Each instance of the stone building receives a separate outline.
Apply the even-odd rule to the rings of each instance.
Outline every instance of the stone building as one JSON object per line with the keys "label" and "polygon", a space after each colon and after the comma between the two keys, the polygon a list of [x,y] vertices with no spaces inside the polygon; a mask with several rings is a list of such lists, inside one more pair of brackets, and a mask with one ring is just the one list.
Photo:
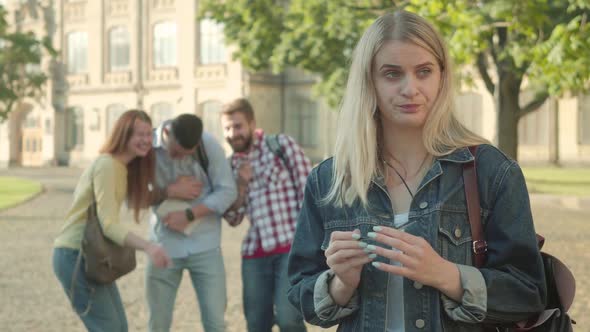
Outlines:
{"label": "stone building", "polygon": [[[40,70],[51,73],[42,100],[26,100],[0,127],[0,165],[41,166],[51,164],[83,166],[94,158],[117,117],[128,108],[141,108],[151,114],[155,125],[177,114],[193,112],[203,118],[206,130],[223,140],[218,115],[221,103],[243,96],[250,99],[255,108],[258,124],[268,132],[285,132],[293,136],[304,148],[313,161],[317,162],[330,155],[333,144],[336,114],[311,95],[314,78],[295,70],[287,70],[279,75],[249,72],[231,58],[232,46],[224,44],[222,26],[207,20],[197,21],[198,0],[0,0],[8,11],[11,28],[32,31],[39,36],[49,36],[60,55],[56,58],[44,57]],[[572,98],[548,101],[541,109],[521,121],[519,158],[520,162],[590,163],[590,97]],[[496,139],[495,113],[492,97],[480,87],[458,95],[459,116],[468,126],[492,140]]]}

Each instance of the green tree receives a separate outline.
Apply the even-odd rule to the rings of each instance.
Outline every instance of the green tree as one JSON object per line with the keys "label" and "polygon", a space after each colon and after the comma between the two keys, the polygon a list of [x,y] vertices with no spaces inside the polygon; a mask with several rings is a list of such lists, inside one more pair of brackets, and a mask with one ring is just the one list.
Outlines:
{"label": "green tree", "polygon": [[[576,92],[590,89],[590,26],[587,22],[590,12],[590,0],[526,0],[522,1],[502,0],[414,0],[400,1],[368,0],[236,0],[230,1],[204,0],[201,4],[200,17],[209,17],[224,24],[226,41],[240,46],[233,56],[253,71],[271,69],[278,73],[288,66],[296,67],[318,75],[320,79],[315,92],[325,98],[333,107],[337,105],[343,92],[351,53],[362,32],[380,14],[403,8],[426,17],[438,27],[447,40],[455,62],[459,65],[469,65],[476,69],[487,89],[494,98],[498,116],[498,146],[512,157],[517,157],[518,121],[525,115],[536,110],[551,96],[558,96],[566,91]],[[525,91],[532,97],[524,103],[521,94]],[[462,78],[468,82],[474,79],[465,74]]]}
{"label": "green tree", "polygon": [[31,32],[10,31],[6,18],[7,14],[4,8],[0,5],[0,122],[4,121],[8,116],[10,112],[18,108],[21,102],[26,98],[36,98],[41,95],[43,86],[47,79],[47,75],[39,70],[43,51],[44,50],[48,51],[51,55],[56,54],[47,38],[39,39]]}

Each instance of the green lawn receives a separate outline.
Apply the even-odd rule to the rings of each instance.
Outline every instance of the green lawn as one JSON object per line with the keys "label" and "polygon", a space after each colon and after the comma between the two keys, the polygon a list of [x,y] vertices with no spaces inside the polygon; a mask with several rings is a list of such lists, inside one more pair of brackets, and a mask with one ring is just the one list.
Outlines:
{"label": "green lawn", "polygon": [[40,183],[26,179],[11,177],[0,177],[0,210],[7,207],[13,206],[27,199],[41,191],[42,187]]}
{"label": "green lawn", "polygon": [[586,196],[590,196],[590,168],[569,168],[547,167],[523,167],[523,171],[526,179],[528,188],[531,193],[544,193],[568,195]]}

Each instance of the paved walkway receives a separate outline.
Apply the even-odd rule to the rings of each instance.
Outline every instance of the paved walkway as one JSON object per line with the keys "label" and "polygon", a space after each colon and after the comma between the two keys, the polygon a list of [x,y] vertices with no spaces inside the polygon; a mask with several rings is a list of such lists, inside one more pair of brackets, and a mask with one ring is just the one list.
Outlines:
{"label": "paved walkway", "polygon": [[[0,331],[81,331],[83,328],[68,306],[65,296],[52,272],[51,263],[52,240],[62,224],[64,215],[70,204],[75,184],[81,172],[74,168],[13,168],[0,170],[0,175],[19,176],[37,180],[43,183],[46,189],[45,193],[22,205],[0,212],[0,248],[2,255],[0,262]],[[574,331],[590,331],[590,263],[590,198],[557,197],[546,195],[533,195],[531,199],[537,231],[547,237],[546,251],[556,254],[573,270],[577,278],[577,295],[570,314],[579,322]],[[222,244],[224,250],[229,298],[227,315],[228,331],[245,332],[241,303],[239,244],[247,228],[243,226],[236,229],[224,226]],[[143,290],[144,256],[139,254],[138,270],[122,279],[119,284],[128,315],[130,331],[145,331],[147,319]],[[178,295],[174,320],[173,331],[200,331],[201,327],[196,300],[187,276],[185,276]],[[142,226],[135,226],[138,232],[145,233],[145,222]],[[321,331],[318,327],[309,331]]]}

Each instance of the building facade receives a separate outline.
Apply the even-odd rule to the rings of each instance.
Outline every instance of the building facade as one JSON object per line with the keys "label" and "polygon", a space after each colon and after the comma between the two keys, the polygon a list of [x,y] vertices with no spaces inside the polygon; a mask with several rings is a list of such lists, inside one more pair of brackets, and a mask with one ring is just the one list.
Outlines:
{"label": "building facade", "polygon": [[[151,115],[155,125],[180,113],[194,113],[202,117],[206,129],[223,141],[219,117],[220,104],[238,97],[247,97],[255,108],[258,125],[268,132],[285,132],[295,137],[313,161],[317,162],[330,155],[334,140],[336,114],[310,94],[315,78],[295,70],[287,70],[281,74],[250,73],[230,57],[234,50],[223,42],[222,26],[208,20],[196,20],[199,0],[0,0],[10,14],[9,21],[13,28],[33,32],[38,36],[49,36],[60,55],[55,58],[45,57],[40,68],[50,74],[42,100],[25,100],[0,127],[0,165],[42,166],[50,164],[84,166],[97,155],[100,147],[118,116],[127,109],[135,108],[144,109]],[[520,122],[519,160],[526,162],[590,163],[590,98],[584,97],[548,101],[539,111],[529,115]],[[479,85],[472,90],[462,92],[457,99],[459,116],[469,127],[492,141],[496,140],[495,112],[492,97]]]}

